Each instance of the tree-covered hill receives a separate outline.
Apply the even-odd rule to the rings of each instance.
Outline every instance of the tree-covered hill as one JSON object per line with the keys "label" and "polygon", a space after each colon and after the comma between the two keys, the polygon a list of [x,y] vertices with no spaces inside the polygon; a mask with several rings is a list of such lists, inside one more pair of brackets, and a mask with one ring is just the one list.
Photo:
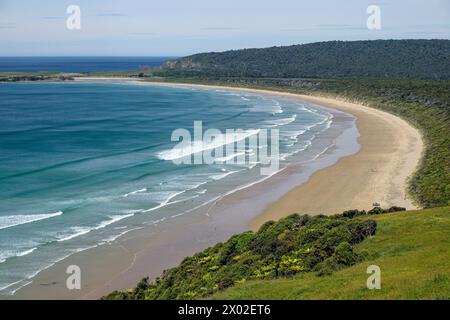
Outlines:
{"label": "tree-covered hill", "polygon": [[347,78],[351,77],[380,78],[450,79],[450,40],[377,40],[373,41],[334,41],[297,45],[256,49],[233,50],[224,52],[201,53],[166,62],[156,73],[160,75],[183,76],[211,76],[301,78]]}

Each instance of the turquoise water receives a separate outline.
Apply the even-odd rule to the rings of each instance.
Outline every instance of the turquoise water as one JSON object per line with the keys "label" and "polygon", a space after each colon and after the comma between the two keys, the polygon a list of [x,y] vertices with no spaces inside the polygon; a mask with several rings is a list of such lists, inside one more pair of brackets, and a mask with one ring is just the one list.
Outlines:
{"label": "turquoise water", "polygon": [[[291,161],[311,160],[332,143],[332,139],[315,141],[315,137],[329,128],[334,118],[327,110],[297,100],[233,91],[161,87],[118,82],[114,83],[22,83],[0,84],[0,292],[11,294],[41,270],[74,253],[116,240],[121,235],[146,225],[151,225],[181,214],[188,214],[192,209],[212,201],[227,192],[262,179],[259,163],[248,161],[243,164],[175,165],[168,156],[176,142],[171,141],[172,131],[179,128],[191,130],[195,121],[202,121],[204,129],[241,129],[248,134],[252,130],[276,128],[280,130],[280,143],[281,169]],[[139,222],[132,220],[139,216]]]}

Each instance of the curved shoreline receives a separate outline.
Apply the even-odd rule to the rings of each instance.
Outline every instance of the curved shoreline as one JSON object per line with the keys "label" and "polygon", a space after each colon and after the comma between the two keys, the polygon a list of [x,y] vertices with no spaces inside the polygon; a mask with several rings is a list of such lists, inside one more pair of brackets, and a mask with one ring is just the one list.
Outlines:
{"label": "curved shoreline", "polygon": [[358,140],[362,147],[360,151],[355,154],[341,158],[335,165],[318,170],[304,183],[296,187],[270,206],[250,224],[251,229],[256,230],[266,221],[279,219],[293,213],[324,214],[334,214],[350,209],[371,209],[374,203],[379,203],[382,207],[401,206],[410,209],[418,209],[408,193],[408,180],[416,171],[421,158],[424,147],[421,132],[404,120],[390,113],[358,104],[333,98],[298,94],[269,90],[208,85],[156,82],[150,84],[169,86],[216,88],[274,95],[300,99],[337,110],[350,113],[356,117],[357,126],[360,133]]}
{"label": "curved shoreline", "polygon": [[[141,82],[134,79],[86,78],[86,80],[133,81],[143,85],[161,85],[175,87],[199,87],[243,91],[296,98],[353,114],[357,117],[357,125],[361,134],[359,141],[362,146],[361,150],[354,154],[340,158],[337,162],[315,172],[306,182],[301,181],[292,189],[270,206],[259,210],[264,212],[256,217],[249,217],[250,226],[254,229],[266,221],[283,217],[293,212],[308,213],[326,213],[333,214],[343,210],[337,208],[352,209],[365,209],[372,206],[372,202],[376,201],[385,206],[392,204],[415,208],[411,201],[406,198],[406,178],[413,173],[420,158],[423,146],[419,132],[405,121],[388,113],[374,109],[333,99],[300,95],[274,91],[231,87],[188,84]],[[58,297],[95,299],[115,289],[124,289],[134,286],[140,278],[150,273],[151,277],[160,274],[162,270],[178,263],[185,257],[226,238],[229,235],[246,230],[248,226],[237,224],[237,219],[232,223],[233,217],[241,214],[234,212],[237,208],[245,210],[245,205],[237,206],[229,205],[233,202],[238,202],[244,198],[248,200],[248,194],[258,194],[263,187],[259,186],[246,193],[227,198],[215,207],[210,218],[203,222],[204,214],[189,218],[181,217],[178,225],[164,230],[173,220],[163,224],[150,234],[145,229],[126,236],[115,244],[110,246],[92,249],[68,258],[65,262],[45,271],[34,279],[35,283],[18,291],[17,298],[53,298]],[[62,294],[58,286],[47,288],[51,291],[43,290],[39,283],[50,283],[55,277],[59,280],[66,278],[64,266],[68,264],[79,264],[80,261],[88,262],[93,274],[102,275],[98,278],[86,275],[90,288],[82,293],[68,292]],[[295,173],[291,170],[277,179],[287,179],[288,175]],[[102,261],[97,261],[101,249]],[[388,196],[394,190],[394,198]],[[109,266],[108,270],[101,270],[105,266]],[[348,207],[353,204],[364,206]],[[309,203],[316,207],[307,207]],[[167,257],[161,257],[163,251]],[[177,230],[184,234],[177,234]]]}
{"label": "curved shoreline", "polygon": [[323,214],[337,213],[354,208],[367,210],[372,208],[374,202],[379,203],[382,207],[399,206],[409,209],[418,209],[408,193],[408,180],[416,171],[423,152],[423,142],[420,132],[402,119],[389,113],[361,105],[333,99],[320,97],[299,96],[304,100],[321,104],[332,108],[350,113],[357,117],[357,126],[360,133],[358,140],[362,147],[358,153],[350,156],[341,158],[335,165],[318,171],[304,184],[295,188],[271,206],[261,215],[252,221],[252,228],[256,228],[268,220],[276,220],[282,217],[294,213]]}

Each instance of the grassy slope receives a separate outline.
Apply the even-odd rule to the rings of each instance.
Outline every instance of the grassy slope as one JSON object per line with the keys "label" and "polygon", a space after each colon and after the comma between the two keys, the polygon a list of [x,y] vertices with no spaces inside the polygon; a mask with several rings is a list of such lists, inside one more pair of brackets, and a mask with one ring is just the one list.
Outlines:
{"label": "grassy slope", "polygon": [[[243,284],[237,285],[213,296],[212,299],[450,299],[450,206],[432,209],[365,217],[376,220],[379,224],[376,236],[357,245],[357,253],[365,249],[369,254],[370,258],[361,263],[337,272],[329,276],[319,277],[312,274],[301,274],[288,279],[254,281]],[[381,290],[367,290],[366,285],[367,276],[366,268],[372,264],[378,265],[381,269]]]}

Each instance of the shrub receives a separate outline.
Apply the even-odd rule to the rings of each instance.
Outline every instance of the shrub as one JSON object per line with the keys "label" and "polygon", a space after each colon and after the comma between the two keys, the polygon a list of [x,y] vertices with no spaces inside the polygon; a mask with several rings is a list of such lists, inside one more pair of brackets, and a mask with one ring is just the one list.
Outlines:
{"label": "shrub", "polygon": [[388,211],[389,212],[395,212],[406,211],[406,208],[403,207],[393,206],[389,208]]}
{"label": "shrub", "polygon": [[379,207],[375,207],[367,212],[369,213],[367,214],[371,215],[375,215],[382,214],[386,212],[387,211]]}
{"label": "shrub", "polygon": [[352,246],[347,242],[341,242],[336,248],[335,252],[333,256],[337,263],[341,265],[349,266],[353,264],[357,261],[358,256],[357,255],[353,250]]}
{"label": "shrub", "polygon": [[367,237],[374,234],[376,229],[376,223],[372,221],[357,220],[351,218],[360,215],[362,211],[356,211],[339,216],[330,217],[322,216],[292,215],[276,222],[271,222],[264,224],[257,233],[247,232],[232,236],[228,241],[216,245],[183,260],[179,266],[164,271],[163,275],[150,284],[147,277],[140,281],[135,289],[124,292],[116,291],[104,298],[111,299],[192,299],[200,298],[226,288],[244,279],[268,279],[283,276],[290,276],[300,272],[316,271],[320,275],[329,274],[338,269],[353,264],[361,258],[353,251],[352,245],[362,241]]}

